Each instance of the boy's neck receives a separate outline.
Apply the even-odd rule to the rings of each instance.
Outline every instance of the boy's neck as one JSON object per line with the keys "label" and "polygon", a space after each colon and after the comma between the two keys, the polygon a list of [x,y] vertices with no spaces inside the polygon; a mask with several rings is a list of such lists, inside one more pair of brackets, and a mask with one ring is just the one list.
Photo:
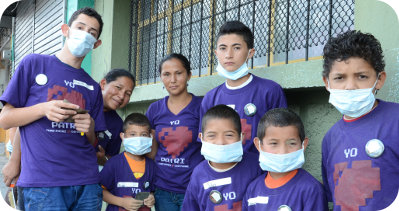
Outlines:
{"label": "boy's neck", "polygon": [[130,153],[126,151],[125,150],[125,154],[130,158],[131,158],[136,161],[140,161],[144,160],[144,156],[140,155],[135,155]]}
{"label": "boy's neck", "polygon": [[227,79],[226,81],[228,85],[232,87],[236,87],[241,85],[245,83],[250,77],[250,73],[248,73],[248,74],[236,80]]}
{"label": "boy's neck", "polygon": [[72,55],[70,51],[67,48],[67,44],[65,44],[61,51],[56,54],[56,57],[62,62],[68,65],[69,65],[74,68],[79,69],[81,68],[81,65],[83,61],[84,57],[79,58]]}
{"label": "boy's neck", "polygon": [[225,170],[230,168],[237,164],[237,162],[225,163],[217,163],[210,161],[209,160],[209,164],[214,168],[220,170]]}
{"label": "boy's neck", "polygon": [[291,171],[282,173],[276,172],[269,172],[270,176],[275,180],[277,180],[283,177],[288,175]]}

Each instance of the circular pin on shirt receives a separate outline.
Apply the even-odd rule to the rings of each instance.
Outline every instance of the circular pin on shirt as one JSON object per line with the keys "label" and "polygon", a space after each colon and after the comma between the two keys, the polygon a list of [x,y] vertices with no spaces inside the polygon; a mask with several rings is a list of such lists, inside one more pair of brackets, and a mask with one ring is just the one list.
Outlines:
{"label": "circular pin on shirt", "polygon": [[48,80],[46,75],[44,74],[38,74],[35,78],[36,83],[39,85],[44,85],[46,84]]}
{"label": "circular pin on shirt", "polygon": [[285,205],[281,205],[278,209],[278,211],[292,211],[292,210],[289,206]]}
{"label": "circular pin on shirt", "polygon": [[220,204],[222,201],[222,195],[219,191],[215,190],[212,190],[209,195],[210,200],[215,204]]}
{"label": "circular pin on shirt", "polygon": [[248,116],[254,116],[257,110],[256,106],[254,104],[250,103],[249,103],[245,105],[244,110],[245,114]]}
{"label": "circular pin on shirt", "polygon": [[383,142],[377,139],[372,139],[368,141],[365,147],[366,152],[368,156],[372,158],[376,158],[380,156],[384,151],[385,148]]}

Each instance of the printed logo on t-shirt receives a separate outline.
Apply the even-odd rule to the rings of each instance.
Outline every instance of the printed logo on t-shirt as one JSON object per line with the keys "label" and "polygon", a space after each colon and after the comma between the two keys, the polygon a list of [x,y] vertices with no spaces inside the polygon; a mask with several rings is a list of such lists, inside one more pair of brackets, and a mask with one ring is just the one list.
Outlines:
{"label": "printed logo on t-shirt", "polygon": [[233,202],[232,206],[229,206],[229,204],[218,205],[214,207],[214,211],[241,211],[242,209],[242,201],[236,201],[238,202]]}
{"label": "printed logo on t-shirt", "polygon": [[269,198],[270,197],[264,196],[256,196],[258,197],[250,198],[247,200],[248,204],[248,206],[250,206],[258,204],[268,204]]}
{"label": "printed logo on t-shirt", "polygon": [[225,178],[224,178],[213,180],[203,183],[203,186],[205,190],[206,190],[212,187],[217,187],[231,184],[232,182],[232,181],[231,177],[227,177]]}
{"label": "printed logo on t-shirt", "polygon": [[71,81],[64,80],[65,85],[71,87],[71,88],[75,88],[75,86],[81,86],[86,88],[92,91],[94,90],[94,86],[92,85],[88,85],[87,83],[74,79],[71,83]]}
{"label": "printed logo on t-shirt", "polygon": [[244,137],[242,138],[245,139],[241,141],[243,141],[243,145],[247,144],[246,143],[246,141],[251,141],[252,133],[252,125],[249,123],[248,123],[247,119],[241,119],[242,134],[243,133],[244,133]]}
{"label": "printed logo on t-shirt", "polygon": [[381,190],[380,169],[379,167],[372,167],[372,160],[360,160],[358,161],[353,161],[351,168],[348,168],[348,162],[337,163],[334,167],[333,179],[335,186],[334,192],[335,204],[338,206],[340,206],[342,211],[349,210],[359,210],[359,206],[366,206],[367,199],[373,198],[373,192]]}
{"label": "printed logo on t-shirt", "polygon": [[130,187],[137,188],[139,187],[139,183],[137,182],[118,182],[117,185],[118,189],[120,187]]}
{"label": "printed logo on t-shirt", "polygon": [[168,159],[168,162],[165,158],[164,161],[167,162],[173,163],[177,161],[180,164],[184,163],[184,159],[182,160],[174,160],[179,157],[180,153],[184,151],[184,150],[192,141],[192,131],[186,126],[178,126],[176,127],[168,127],[162,128],[162,129],[158,134],[158,139],[161,144],[165,147],[165,149],[171,157],[173,159]]}

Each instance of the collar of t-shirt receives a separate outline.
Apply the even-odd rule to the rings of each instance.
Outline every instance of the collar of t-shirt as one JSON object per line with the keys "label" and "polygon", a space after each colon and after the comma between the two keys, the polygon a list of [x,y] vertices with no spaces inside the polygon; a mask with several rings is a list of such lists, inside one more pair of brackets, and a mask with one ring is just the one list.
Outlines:
{"label": "collar of t-shirt", "polygon": [[235,167],[238,163],[239,162],[236,163],[232,166],[226,169],[219,169],[212,166],[208,160],[208,164],[211,168],[212,169],[215,171],[220,173],[229,171],[230,170]]}
{"label": "collar of t-shirt", "polygon": [[265,179],[265,184],[268,188],[273,189],[278,188],[286,184],[287,183],[297,174],[298,170],[299,169],[297,169],[290,172],[286,175],[278,179],[273,179],[270,175],[270,173],[268,173]]}
{"label": "collar of t-shirt", "polygon": [[251,73],[250,76],[247,80],[248,81],[246,81],[242,84],[238,86],[234,87],[228,85],[226,80],[225,84],[227,89],[231,90],[235,90],[240,89],[244,87],[250,83],[253,79],[253,75]]}
{"label": "collar of t-shirt", "polygon": [[138,179],[142,177],[144,175],[145,171],[145,159],[144,159],[141,161],[137,161],[129,157],[125,151],[124,155],[129,165],[132,172],[136,179]]}

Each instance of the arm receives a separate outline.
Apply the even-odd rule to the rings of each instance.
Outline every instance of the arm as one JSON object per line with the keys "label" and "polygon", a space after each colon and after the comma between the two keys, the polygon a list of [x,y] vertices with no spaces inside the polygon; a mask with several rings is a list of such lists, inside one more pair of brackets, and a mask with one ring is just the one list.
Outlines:
{"label": "arm", "polygon": [[151,133],[153,138],[152,141],[151,152],[146,154],[146,158],[147,157],[151,159],[154,160],[157,153],[158,148],[158,144],[155,137],[155,130],[153,129],[152,128]]}
{"label": "arm", "polygon": [[[0,114],[0,127],[6,129],[13,127],[17,127],[26,125],[31,123],[43,117],[47,117],[51,121],[60,122],[66,119],[70,116],[76,114],[76,111],[69,109],[78,109],[79,107],[78,105],[67,103],[60,100],[55,100],[41,103],[32,106],[26,107],[16,108],[8,103],[4,106]],[[62,109],[66,107],[68,109]]]}
{"label": "arm", "polygon": [[3,180],[6,186],[10,186],[11,183],[19,176],[20,172],[21,151],[20,146],[20,137],[19,128],[17,128],[14,138],[13,143],[13,151],[11,154],[10,160],[7,163],[3,168],[2,171],[3,176],[4,176]]}
{"label": "arm", "polygon": [[116,196],[109,192],[108,190],[104,189],[103,192],[103,200],[108,203],[111,204],[121,207],[122,207],[127,210],[138,210],[141,206],[143,203],[143,201],[134,199],[135,198],[125,198]]}

